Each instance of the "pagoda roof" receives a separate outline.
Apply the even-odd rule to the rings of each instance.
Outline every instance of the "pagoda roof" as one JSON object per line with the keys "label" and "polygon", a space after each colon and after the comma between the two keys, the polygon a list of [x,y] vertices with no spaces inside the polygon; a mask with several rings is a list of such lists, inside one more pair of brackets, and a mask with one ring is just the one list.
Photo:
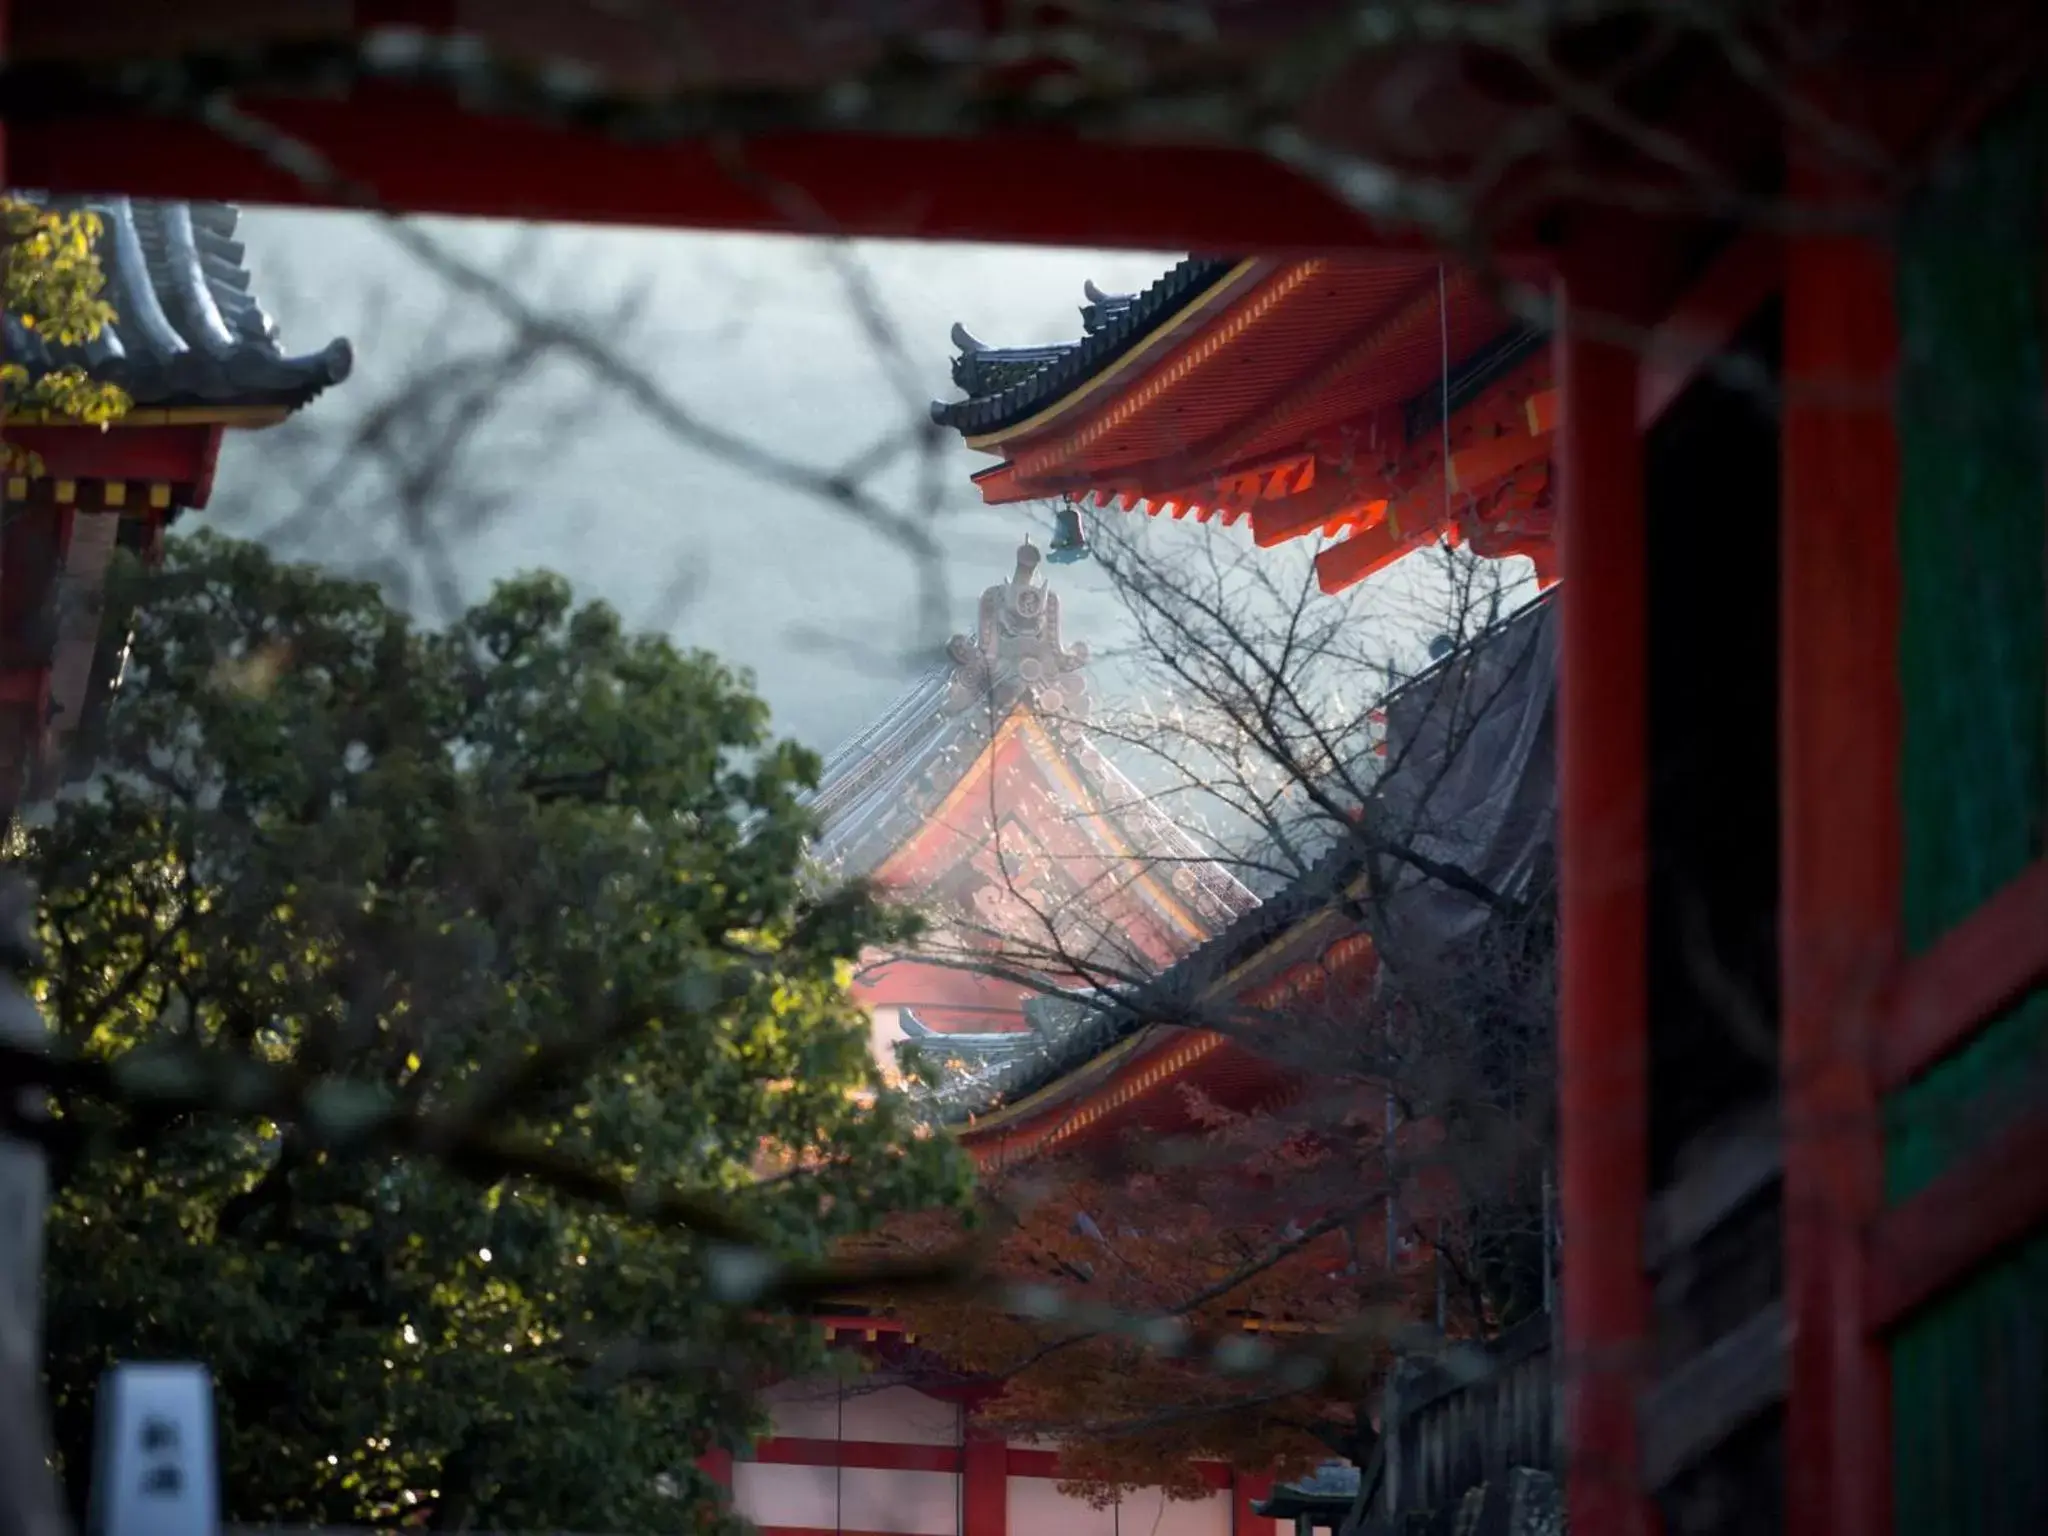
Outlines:
{"label": "pagoda roof", "polygon": [[1012,428],[1121,357],[1209,290],[1231,278],[1241,264],[1238,259],[1189,257],[1180,261],[1138,295],[1108,295],[1086,286],[1087,303],[1082,307],[1083,334],[1074,341],[1033,347],[1009,348],[988,346],[956,322],[951,337],[959,350],[951,375],[967,397],[954,402],[932,402],[931,415],[936,422],[970,436]]}
{"label": "pagoda roof", "polygon": [[849,877],[871,874],[917,830],[928,811],[933,790],[956,783],[987,744],[987,724],[971,712],[949,709],[955,665],[946,661],[923,670],[873,721],[828,756],[809,804],[821,827],[811,850],[820,862]]}
{"label": "pagoda roof", "polygon": [[336,338],[316,352],[290,355],[282,348],[275,323],[254,297],[244,244],[235,238],[240,210],[225,203],[146,200],[112,195],[34,199],[51,208],[94,212],[103,222],[97,249],[106,278],[104,294],[117,316],[91,341],[75,346],[57,346],[10,315],[4,319],[6,354],[35,376],[62,367],[83,367],[93,378],[122,387],[138,410],[210,410],[240,406],[293,411],[349,376],[353,359],[349,342]]}
{"label": "pagoda roof", "polygon": [[[1295,938],[1331,912],[1352,909],[1369,861],[1362,839],[1342,836],[1275,896],[1249,909],[1155,978],[1115,992],[1043,996],[1024,1005],[1029,1030],[997,1036],[943,1037],[945,1058],[960,1065],[932,1096],[941,1118],[958,1123],[1033,1099],[1043,1104],[1085,1090],[1102,1078],[1107,1058],[1141,1048],[1138,1037],[1200,1027],[1199,1009],[1233,978],[1274,968],[1261,959],[1292,954]],[[1529,797],[1546,806],[1550,799],[1550,741],[1540,725],[1549,718],[1555,605],[1540,597],[1404,682],[1385,699],[1390,739],[1412,744],[1379,792],[1398,801],[1412,784],[1431,795],[1445,788],[1456,803],[1440,807],[1445,827],[1429,836],[1469,844],[1428,851],[1477,864],[1499,863],[1524,876],[1530,864],[1528,842],[1548,835],[1512,812]],[[1402,933],[1404,954],[1424,948],[1430,939],[1451,940],[1474,919],[1470,901],[1427,882],[1409,882],[1374,902],[1375,925]],[[1442,758],[1447,714],[1462,712],[1463,742],[1501,748],[1469,775],[1450,775]],[[1494,685],[1467,711],[1460,681],[1490,662]],[[1366,926],[1363,909],[1352,910],[1357,926]]]}
{"label": "pagoda roof", "polygon": [[1020,727],[1072,777],[1090,804],[1084,819],[1114,824],[1147,859],[1167,865],[1194,918],[1212,932],[1253,904],[1254,897],[1197,842],[1157,808],[1087,735],[1087,647],[1061,640],[1058,596],[1038,575],[1043,555],[1027,541],[1011,578],[983,592],[975,633],[953,636],[945,659],[921,672],[874,721],[828,756],[809,805],[820,826],[811,850],[819,864],[841,878],[873,875],[923,834],[1005,731]]}
{"label": "pagoda roof", "polygon": [[1516,314],[1498,282],[1540,284],[1540,264],[1504,258],[1497,274],[1414,252],[1183,260],[1143,293],[1115,302],[1090,287],[1075,342],[1010,349],[990,347],[956,324],[953,378],[966,398],[933,405],[933,416],[1000,461],[973,476],[989,504],[1057,497],[1233,525],[1247,518],[1260,545],[1314,535],[1343,542],[1319,551],[1316,575],[1325,592],[1341,591],[1421,546],[1446,537],[1491,558],[1528,554],[1546,581],[1554,568],[1550,453],[1558,406],[1545,334]]}
{"label": "pagoda roof", "polygon": [[[1300,384],[1302,364],[1321,355],[1343,359],[1299,407],[1271,423],[1280,437],[1315,414],[1314,401],[1338,413],[1404,401],[1433,423],[1445,398],[1442,349],[1451,349],[1450,402],[1454,410],[1474,393],[1460,379],[1482,368],[1481,387],[1501,374],[1497,351],[1506,343],[1524,357],[1543,339],[1498,307],[1490,293],[1461,269],[1410,253],[1301,260],[1185,257],[1139,294],[1111,297],[1086,284],[1081,335],[1073,341],[1012,348],[990,345],[956,322],[951,376],[966,398],[932,403],[932,417],[982,447],[1036,440],[1040,428],[1086,399],[1088,420],[1125,385],[1087,390],[1097,377],[1115,370],[1131,388],[1162,373],[1186,375],[1171,393],[1182,403],[1197,374],[1214,373],[1214,384],[1245,409]],[[1182,449],[1195,450],[1214,410],[1206,406],[1174,429],[1190,435]],[[1252,330],[1272,331],[1275,356],[1245,353],[1244,337]],[[1089,433],[1095,444],[1087,462],[1106,452],[1115,460],[1121,433]],[[1118,368],[1141,344],[1160,340],[1135,367]],[[1364,345],[1343,346],[1348,328],[1359,332]],[[1511,275],[1532,276],[1527,263],[1513,263]],[[1234,446],[1251,452],[1262,445],[1247,441]]]}

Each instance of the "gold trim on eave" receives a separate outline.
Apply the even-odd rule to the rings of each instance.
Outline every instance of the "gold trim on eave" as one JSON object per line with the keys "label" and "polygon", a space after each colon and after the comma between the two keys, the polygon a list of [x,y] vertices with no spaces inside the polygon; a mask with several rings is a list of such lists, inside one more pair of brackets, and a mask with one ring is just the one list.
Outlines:
{"label": "gold trim on eave", "polygon": [[[999,1106],[955,1129],[958,1135],[998,1134],[1054,1105],[1063,1095],[1099,1087],[1102,1080],[1112,1077],[1126,1059],[1154,1040],[1162,1026],[1148,1026],[1013,1103]],[[1244,979],[1337,918],[1336,908],[1327,905],[1282,930],[1243,961],[1205,987],[1195,1000],[1198,1008],[1236,990]],[[1225,1036],[1205,1029],[1196,1035],[1209,1037],[1207,1043],[1183,1056],[1176,1051],[1141,1076],[1136,1092],[1120,1090],[1119,1104],[1148,1091],[1163,1079],[1224,1042]],[[1019,1149],[1025,1156],[1078,1131],[1100,1116],[1101,1108],[1086,1104]],[[1368,888],[1368,877],[1362,875],[1345,889],[1348,897],[1361,898]],[[1076,1079],[1094,1070],[1099,1081],[1092,1085],[1076,1084]]]}
{"label": "gold trim on eave", "polygon": [[223,405],[207,407],[135,408],[104,426],[42,411],[10,412],[4,418],[5,426],[40,426],[78,428],[97,431],[146,426],[217,425],[255,429],[279,424],[294,413],[291,407],[280,405]]}
{"label": "gold trim on eave", "polygon": [[1104,369],[1017,424],[964,440],[971,450],[990,452],[1014,437],[1031,433],[1143,364],[1169,341],[1233,290],[1235,285],[1261,265],[1263,258],[1250,258],[1237,265],[1175,314],[1168,323],[1159,327]]}

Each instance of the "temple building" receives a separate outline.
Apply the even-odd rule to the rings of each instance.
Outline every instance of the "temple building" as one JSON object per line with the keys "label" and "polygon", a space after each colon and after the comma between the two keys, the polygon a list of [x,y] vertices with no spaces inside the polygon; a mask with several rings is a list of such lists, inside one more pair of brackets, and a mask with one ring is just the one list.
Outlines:
{"label": "temple building", "polygon": [[1551,447],[1559,415],[1546,337],[1511,318],[1469,271],[1426,258],[1322,258],[1184,259],[1141,294],[1111,296],[1089,287],[1081,337],[1071,343],[1027,348],[991,347],[956,325],[953,376],[966,398],[933,405],[933,418],[1000,462],[974,476],[988,503],[1054,498],[1232,525],[1246,522],[1261,547],[1317,533],[1334,541],[1317,556],[1319,584],[1335,593],[1437,539],[1466,543],[1484,556],[1527,555],[1545,582],[1553,577]]}
{"label": "temple building", "polygon": [[[588,16],[573,3],[302,7],[17,0],[3,21],[14,109],[3,149],[19,184],[630,224],[1333,255],[1362,289],[1376,270],[1404,297],[1345,344],[1384,355],[1383,403],[1436,400],[1444,492],[1434,502],[1470,538],[1456,487],[1493,466],[1458,466],[1456,380],[1493,338],[1460,329],[1457,267],[1533,273],[1552,338],[1551,516],[1558,529],[1561,1345],[1574,1367],[1566,1431],[1573,1526],[1631,1536],[1658,1530],[2032,1534],[2047,1526],[2048,1115],[2036,1093],[2048,987],[2048,421],[2042,413],[2044,102],[2037,4],[1852,1],[1732,30],[1723,12],[1527,13],[1529,29],[1399,27],[1367,38],[1325,0],[1278,7],[1190,1],[1189,25],[1018,29],[1014,7],[939,4],[938,34],[885,6],[840,28],[793,25],[789,9],[687,5],[703,45],[676,49],[669,19]],[[1152,500],[1222,485],[1216,469],[1242,467],[1227,514],[1314,493],[1312,469],[1260,476],[1263,445],[1290,429],[1256,412],[1222,429],[1186,395],[1188,431],[1214,458],[1150,479],[1088,461],[1229,349],[1272,402],[1382,371],[1329,353],[1341,327],[1274,292],[1178,352],[1168,337],[1091,390],[1093,346],[1030,411],[1065,439],[1073,486]],[[222,59],[310,59],[324,88],[261,101],[289,154],[225,131],[211,113],[165,111],[165,79],[213,79]],[[1333,587],[1408,534],[1391,487],[1345,484],[1302,504],[1300,521],[1348,535],[1324,553]],[[1265,316],[1298,320],[1293,348],[1239,346]],[[1438,284],[1435,364],[1412,313]],[[1542,413],[1494,419],[1520,456]],[[967,1536],[998,1536],[988,1505],[967,1505]],[[772,120],[741,166],[730,133]],[[1301,81],[1299,88],[1232,94],[1224,80]],[[1059,466],[998,454],[1034,485]],[[1022,441],[1033,421],[968,426]],[[1403,455],[1428,453],[1426,427],[1404,434]]]}
{"label": "temple building", "polygon": [[[998,1103],[1004,1096],[991,1062],[1033,1062],[1056,1071],[1076,1049],[1063,1030],[1047,1037],[1040,1019],[1047,988],[1090,994],[1155,977],[1259,909],[1250,891],[1157,808],[1089,736],[1088,648],[1067,641],[1039,549],[1026,542],[1009,577],[982,593],[975,622],[868,727],[828,758],[812,803],[821,825],[812,852],[824,877],[868,878],[933,921],[933,955],[873,955],[858,976],[855,992],[876,1015],[876,1047],[886,1060],[907,1043],[928,1047],[940,1102]],[[770,1393],[773,1432],[738,1459],[714,1455],[707,1467],[731,1488],[735,1510],[774,1536],[834,1530],[949,1536],[963,1529],[1007,1536],[1108,1536],[1132,1528],[1163,1536],[1277,1536],[1274,1524],[1250,1511],[1266,1482],[1237,1483],[1218,1465],[1209,1498],[1171,1503],[1154,1491],[1102,1510],[1060,1492],[1057,1449],[982,1435],[971,1422],[971,1395],[887,1383],[911,1342],[890,1318],[851,1315],[822,1321],[830,1343],[870,1354],[878,1374],[867,1383],[792,1381]],[[964,1138],[978,1157],[986,1150],[969,1129]]]}
{"label": "temple building", "polygon": [[184,510],[206,506],[225,434],[274,426],[348,376],[352,359],[348,342],[339,339],[308,355],[285,352],[273,322],[253,296],[235,208],[221,203],[149,201],[113,196],[65,199],[58,206],[91,210],[103,222],[97,250],[115,320],[90,342],[62,347],[7,316],[5,355],[35,376],[69,366],[125,391],[133,406],[107,428],[41,416],[6,421],[6,439],[40,465],[38,474],[13,473],[5,483],[5,531],[0,536],[0,802],[8,812],[55,789],[75,766],[90,759],[90,736],[119,672],[123,637],[101,625],[101,590],[115,548],[156,559],[165,530]]}
{"label": "temple building", "polygon": [[[1084,1152],[1125,1138],[1200,1134],[1188,1092],[1235,1112],[1254,1112],[1296,1094],[1313,1074],[1304,1051],[1286,1049],[1289,1028],[1395,1006],[1398,996],[1463,983],[1496,915],[1481,901],[1388,858],[1375,861],[1364,838],[1342,836],[1303,874],[1159,973],[1105,997],[1038,996],[1023,1005],[1024,1029],[938,1040],[953,1068],[933,1090],[940,1116],[986,1169],[1029,1157]],[[1393,766],[1375,788],[1379,811],[1409,828],[1404,841],[1424,860],[1456,865],[1508,898],[1544,904],[1555,877],[1554,709],[1556,640],[1553,605],[1539,600],[1396,689],[1384,702]],[[1476,981],[1457,995],[1476,1002]]]}
{"label": "temple building", "polygon": [[1024,1004],[1047,984],[1083,986],[1147,976],[1165,968],[1253,905],[1252,894],[1201,845],[1158,810],[1089,735],[1088,648],[1062,638],[1059,596],[1045,581],[1041,551],[1026,543],[1009,578],[982,593],[974,632],[953,637],[945,658],[917,677],[874,723],[829,757],[812,803],[822,827],[812,852],[827,876],[866,878],[924,912],[935,927],[929,956],[874,956],[858,978],[856,992],[877,1015],[879,1043],[927,1037],[1000,1035],[1026,1030]]}
{"label": "temple building", "polygon": [[[1495,286],[1432,258],[1389,254],[1183,261],[1145,292],[1120,301],[1090,294],[1079,339],[1063,346],[1004,352],[956,330],[958,399],[934,405],[933,416],[998,461],[975,477],[989,502],[1051,499],[1213,520],[1222,536],[1265,545],[1314,538],[1319,586],[1338,593],[1434,540],[1461,541],[1482,557],[1526,556],[1543,584],[1558,573],[1553,517],[1559,441],[1573,433],[1550,338],[1494,302]],[[1741,997],[1774,998],[1775,823],[1769,808],[1777,730],[1773,665],[1758,630],[1727,627],[1727,613],[1773,611],[1770,562],[1714,564],[1674,556],[1657,565],[1665,704],[1655,716],[1650,830],[1662,861],[1651,877],[1652,988],[1642,1076],[1600,1082],[1628,1099],[1597,1113],[1650,1129],[1646,1141],[1616,1155],[1642,1158],[1653,1240],[1586,1241],[1586,1194],[1619,1163],[1572,1161],[1590,1123],[1565,1082],[1560,1186],[1572,1251],[1566,1290],[1606,1263],[1653,1280],[1640,1321],[1665,1342],[1629,1410],[1645,1441],[1645,1483],[1683,1529],[1701,1506],[1730,1522],[1761,1518],[1782,1500],[1776,1449],[1783,1402],[1777,1227],[1782,1218],[1772,1082],[1761,1053],[1728,1050],[1723,1005],[1678,958],[1704,948]],[[1777,505],[1775,429],[1738,381],[1699,366],[1716,346],[1772,356],[1771,253],[1739,238],[1695,254],[1693,287],[1645,350],[1618,432],[1641,431],[1659,541],[1739,504],[1762,515]],[[1538,765],[1545,817],[1613,814],[1557,791],[1547,706],[1458,763],[1477,789],[1501,766]],[[1435,851],[1440,869],[1520,856],[1534,840],[1511,836],[1497,848],[1448,845]],[[1506,806],[1520,793],[1508,777],[1472,804]],[[1413,893],[1424,912],[1450,891]],[[1566,588],[1558,630],[1566,636],[1573,608]],[[1727,1198],[1702,1205],[1708,1184]]]}
{"label": "temple building", "polygon": [[[1150,1144],[1204,1133],[1189,1109],[1194,1095],[1241,1114],[1281,1107],[1315,1085],[1305,1061],[1263,1051],[1258,1029],[1388,1007],[1410,980],[1383,965],[1375,935],[1390,936],[1411,965],[1458,964],[1483,915],[1429,883],[1395,880],[1373,892],[1361,842],[1342,838],[1310,869],[1262,904],[1248,905],[1152,976],[1084,996],[1020,995],[999,1029],[965,1009],[905,1008],[902,1032],[941,1057],[930,1104],[984,1170],[1104,1150],[1135,1136]],[[1002,1536],[1108,1536],[1137,1527],[1174,1536],[1280,1536],[1301,1518],[1299,1491],[1207,1464],[1208,1496],[1178,1503],[1146,1491],[1100,1511],[1059,1491],[1059,1449],[982,1430],[973,1410],[995,1385],[958,1379],[921,1350],[900,1319],[851,1309],[819,1321],[833,1345],[863,1352],[875,1370],[864,1382],[789,1382],[770,1395],[773,1433],[740,1457],[710,1459],[742,1514],[779,1536],[836,1529],[944,1536],[964,1531]],[[1551,736],[1555,640],[1552,605],[1538,602],[1408,682],[1386,700],[1388,738],[1399,758],[1379,790],[1402,811],[1417,795],[1434,798],[1432,851],[1461,859],[1514,893],[1540,895],[1549,878],[1555,828]],[[1393,1202],[1357,1224],[1352,1236],[1428,1286],[1434,1255],[1409,1235],[1414,1215]],[[857,783],[851,764],[876,756],[896,711],[837,757],[827,785]],[[990,590],[982,612],[998,638],[1006,632],[1000,617],[1037,567],[1028,550],[1017,579]],[[1004,654],[1000,640],[955,648],[971,690],[986,688],[985,656]],[[870,995],[905,999],[920,971],[876,966]],[[828,820],[824,849],[858,850],[861,824]],[[1321,1480],[1377,1497],[1383,1481],[1327,1469]],[[938,672],[919,685],[930,709],[949,696]],[[883,849],[907,846],[900,829],[876,840]],[[1246,1327],[1286,1325],[1286,1319],[1245,1318]]]}

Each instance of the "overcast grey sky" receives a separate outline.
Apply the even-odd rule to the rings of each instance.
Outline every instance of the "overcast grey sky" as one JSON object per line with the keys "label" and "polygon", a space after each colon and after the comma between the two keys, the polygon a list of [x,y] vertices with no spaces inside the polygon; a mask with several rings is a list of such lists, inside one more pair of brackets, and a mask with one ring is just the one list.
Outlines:
{"label": "overcast grey sky", "polygon": [[[516,571],[552,568],[626,615],[751,670],[780,731],[826,751],[876,717],[949,632],[971,628],[980,591],[1009,575],[1020,539],[1049,532],[1041,508],[983,506],[970,475],[991,462],[945,432],[923,476],[914,456],[878,483],[896,507],[917,508],[923,485],[935,486],[949,602],[943,634],[918,627],[919,573],[902,552],[833,506],[680,442],[620,393],[595,386],[583,366],[562,357],[503,398],[453,465],[458,488],[496,501],[490,520],[445,542],[465,602]],[[876,442],[925,421],[930,398],[949,396],[955,320],[991,344],[1043,343],[1077,336],[1085,279],[1111,292],[1145,287],[1176,255],[866,241],[839,252],[806,239],[428,220],[415,226],[467,261],[499,269],[516,253],[512,285],[538,309],[603,312],[636,287],[645,297],[639,320],[613,346],[700,418],[809,465],[835,469]],[[321,474],[356,423],[431,362],[512,334],[478,302],[458,298],[368,214],[251,209],[241,226],[256,290],[294,352],[346,335],[357,350],[354,375],[284,427],[231,437],[206,522],[241,535],[271,535],[287,554],[382,576],[422,567],[374,472],[329,491]],[[1098,694],[1119,692],[1115,652],[1135,646],[1135,632],[1101,567],[1089,561],[1048,568],[1062,602],[1066,639],[1091,645]],[[1406,650],[1443,625],[1441,594],[1410,560],[1337,600],[1356,607],[1367,638]],[[1150,533],[1165,554],[1212,538],[1249,552],[1249,530],[1161,520]],[[1260,568],[1283,585],[1307,580],[1311,549],[1302,541],[1255,555]],[[850,296],[849,269],[870,300]]]}
{"label": "overcast grey sky", "polygon": [[[636,620],[660,619],[682,643],[706,646],[752,670],[782,729],[822,749],[861,727],[901,687],[915,633],[916,580],[902,555],[843,514],[679,444],[621,399],[599,399],[596,415],[563,434],[554,402],[587,395],[566,364],[496,418],[477,458],[480,474],[534,437],[549,444],[539,464],[518,463],[502,514],[460,546],[461,577],[474,593],[514,570],[551,567]],[[593,305],[637,282],[648,285],[646,316],[620,348],[705,417],[813,464],[835,466],[949,393],[950,325],[958,319],[990,343],[1046,342],[1077,335],[1084,278],[1112,290],[1142,287],[1175,258],[1171,255],[869,242],[853,250],[903,354],[916,398],[904,399],[833,266],[815,243],[787,238],[561,228],[541,232],[520,281],[539,303],[565,295]],[[419,362],[423,332],[487,335],[495,323],[475,306],[449,306],[444,289],[363,215],[251,210],[242,225],[258,292],[294,351],[348,335],[358,351],[352,380],[310,408],[309,423],[336,428]],[[987,461],[949,440],[940,469],[953,629],[968,628],[979,591],[1007,574],[1022,534],[1044,529],[1028,508],[983,508],[968,476]],[[269,527],[303,487],[304,469],[279,433],[251,433],[231,439],[210,521],[239,533]],[[291,552],[362,567],[403,543],[361,496],[316,508]],[[1102,576],[1086,562],[1054,569],[1071,637],[1112,648],[1122,618]],[[504,225],[429,221],[425,227],[467,255],[497,261],[520,233]],[[680,575],[688,579],[686,600],[668,603]],[[899,497],[915,493],[901,475],[889,483]]]}

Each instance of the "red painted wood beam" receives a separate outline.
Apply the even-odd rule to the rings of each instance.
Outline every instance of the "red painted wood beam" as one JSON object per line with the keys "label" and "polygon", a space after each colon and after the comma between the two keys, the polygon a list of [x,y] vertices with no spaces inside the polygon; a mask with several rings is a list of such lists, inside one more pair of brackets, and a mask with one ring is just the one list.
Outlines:
{"label": "red painted wood beam", "polygon": [[1333,466],[1319,469],[1316,483],[1304,492],[1275,501],[1258,503],[1251,510],[1254,543],[1261,547],[1270,547],[1319,531],[1340,515],[1363,512],[1368,506],[1386,499],[1388,488],[1381,476],[1350,475]]}
{"label": "red painted wood beam", "polygon": [[[1863,1304],[1857,1311],[1875,1349],[1882,1346],[1876,1335],[1893,1328],[1989,1264],[2003,1250],[2048,1227],[2048,1115],[2036,1109],[1913,1198],[1883,1213],[1866,1248]],[[1882,1464],[1864,1471],[1872,1479],[1883,1471]]]}
{"label": "red painted wood beam", "polygon": [[1560,1151],[1562,1223],[1570,1244],[1562,1273],[1562,1314],[1569,1450],[1567,1493],[1571,1528],[1611,1536],[1649,1536],[1654,1522],[1639,1484],[1635,1403],[1648,1365],[1649,1295],[1642,1267],[1647,1179],[1647,788],[1646,563],[1643,446],[1637,423],[1639,355],[1579,318],[1583,310],[1607,316],[1641,278],[1621,268],[1629,254],[1612,245],[1570,264],[1558,289],[1556,361],[1562,412],[1557,437],[1563,578],[1559,674],[1561,902]]}
{"label": "red painted wood beam", "polygon": [[[821,133],[763,134],[738,146],[697,137],[638,144],[571,127],[482,114],[429,91],[359,89],[342,100],[251,102],[247,109],[330,163],[345,186],[364,188],[375,206],[400,211],[590,223],[1160,249],[1235,250],[1417,249],[1416,238],[1376,228],[1312,181],[1254,151],[1217,147],[1096,142],[1044,131],[991,132],[974,138]],[[15,181],[59,191],[97,191],[114,185],[139,196],[306,205],[349,205],[358,199],[299,178],[191,122],[84,117],[25,122],[14,129],[12,162]]]}
{"label": "red painted wood beam", "polygon": [[1548,433],[1504,435],[1454,453],[1451,459],[1450,487],[1453,494],[1468,493],[1509,476],[1529,464],[1551,456],[1552,438]]}
{"label": "red painted wood beam", "polygon": [[194,488],[210,480],[213,460],[218,450],[219,428],[202,425],[180,426],[117,426],[106,431],[90,426],[17,424],[7,427],[7,440],[40,456],[46,479],[88,479],[170,483]]}
{"label": "red painted wood beam", "polygon": [[[1881,248],[1846,238],[1812,236],[1793,240],[1786,251],[1781,539],[1781,1088],[1784,1117],[1786,1300],[1792,1335],[1786,1435],[1787,1529],[1817,1536],[1881,1536],[1890,1528],[1888,1368],[1864,1324],[1861,1235],[1882,1202],[1880,1126],[1868,1034],[1897,961],[1902,893],[1898,764],[1901,716],[1896,656],[1900,579],[1895,534],[1899,457],[1890,404],[1897,352],[1892,270]],[[1801,206],[1814,207],[1830,190],[1796,169]]]}
{"label": "red painted wood beam", "polygon": [[1438,520],[1424,520],[1415,516],[1401,518],[1393,507],[1370,527],[1355,529],[1348,537],[1317,554],[1314,564],[1320,589],[1326,594],[1337,594],[1383,569],[1434,538],[1442,525]]}
{"label": "red painted wood beam", "polygon": [[1901,1087],[1962,1046],[2033,989],[2048,982],[2048,860],[2040,860],[2014,879],[1967,919],[1947,932],[1933,948],[1903,965],[1877,1037],[1876,1087],[1886,1094]]}
{"label": "red painted wood beam", "polygon": [[1639,388],[1638,421],[1646,426],[1658,419],[1702,370],[1727,351],[1743,327],[1783,285],[1785,268],[1784,246],[1774,235],[1747,232],[1734,238],[1651,333]]}

